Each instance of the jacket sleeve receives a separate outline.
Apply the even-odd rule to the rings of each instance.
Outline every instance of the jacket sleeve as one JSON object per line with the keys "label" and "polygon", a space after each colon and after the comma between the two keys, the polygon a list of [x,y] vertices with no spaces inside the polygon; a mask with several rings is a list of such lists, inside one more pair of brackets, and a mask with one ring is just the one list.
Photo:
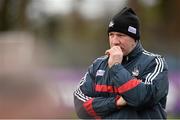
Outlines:
{"label": "jacket sleeve", "polygon": [[[110,70],[112,77],[111,75],[111,79],[115,82],[117,89],[118,93],[126,100],[127,104],[133,107],[140,108],[146,107],[150,107],[158,103],[163,98],[167,96],[168,92],[168,84],[169,86],[168,79],[168,72],[167,65],[165,62],[164,58],[160,57],[156,57],[148,66],[146,70],[144,72],[144,76],[143,74],[142,80],[135,78],[120,64],[112,66]],[[141,82],[141,81],[145,81],[146,82]]]}
{"label": "jacket sleeve", "polygon": [[78,87],[77,88],[74,92],[74,103],[76,112],[79,118],[83,119],[84,118],[102,118],[107,115],[113,111],[119,110],[117,109],[115,103],[116,99],[120,96],[104,97],[103,95],[103,97],[98,95],[98,97],[94,91],[94,81],[93,77],[91,73],[92,73],[92,65],[89,71],[88,69],[88,71],[80,82]]}

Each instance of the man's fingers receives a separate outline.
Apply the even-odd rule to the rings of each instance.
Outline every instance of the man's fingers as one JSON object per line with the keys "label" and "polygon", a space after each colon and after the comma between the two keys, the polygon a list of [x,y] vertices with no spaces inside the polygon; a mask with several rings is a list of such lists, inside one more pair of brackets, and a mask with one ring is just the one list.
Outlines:
{"label": "man's fingers", "polygon": [[121,46],[113,46],[113,47],[105,51],[105,55],[111,56],[109,55],[114,54],[118,52],[122,52],[121,48],[119,47]]}
{"label": "man's fingers", "polygon": [[122,49],[118,46],[114,46],[116,47],[113,47],[113,49],[118,50],[118,51]]}
{"label": "man's fingers", "polygon": [[108,49],[107,51],[106,49],[105,54],[109,56],[110,55],[110,51]]}

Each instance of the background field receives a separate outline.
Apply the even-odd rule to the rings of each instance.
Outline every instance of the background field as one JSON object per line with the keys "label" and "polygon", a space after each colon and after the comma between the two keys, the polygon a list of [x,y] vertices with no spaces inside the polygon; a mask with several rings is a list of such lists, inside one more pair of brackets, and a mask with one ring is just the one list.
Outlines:
{"label": "background field", "polygon": [[179,118],[180,112],[180,92],[178,92],[180,84],[180,43],[179,38],[180,18],[179,14],[180,8],[180,0],[0,0],[0,118],[77,118],[74,111],[73,100],[73,91],[76,87],[79,81],[92,61],[99,56],[103,55],[105,50],[108,49],[107,28],[111,17],[127,5],[135,10],[140,18],[141,22],[141,42],[146,50],[157,53],[162,54],[168,62],[169,70],[169,75],[170,89],[168,97],[167,106],[168,118]]}

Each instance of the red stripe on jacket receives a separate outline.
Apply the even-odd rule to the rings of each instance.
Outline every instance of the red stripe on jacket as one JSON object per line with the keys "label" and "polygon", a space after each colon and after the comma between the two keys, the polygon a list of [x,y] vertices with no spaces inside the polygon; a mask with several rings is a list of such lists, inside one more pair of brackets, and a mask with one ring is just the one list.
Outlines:
{"label": "red stripe on jacket", "polygon": [[95,91],[98,92],[105,92],[116,93],[120,93],[121,94],[134,88],[138,85],[140,84],[140,80],[136,79],[131,79],[133,80],[130,80],[122,85],[118,87],[116,87],[108,85],[98,85],[98,83],[95,87]]}
{"label": "red stripe on jacket", "polygon": [[93,99],[89,99],[91,100],[86,101],[83,105],[86,110],[90,116],[94,117],[96,119],[101,119],[99,115],[98,117],[95,111],[94,111],[92,103],[93,101]]}

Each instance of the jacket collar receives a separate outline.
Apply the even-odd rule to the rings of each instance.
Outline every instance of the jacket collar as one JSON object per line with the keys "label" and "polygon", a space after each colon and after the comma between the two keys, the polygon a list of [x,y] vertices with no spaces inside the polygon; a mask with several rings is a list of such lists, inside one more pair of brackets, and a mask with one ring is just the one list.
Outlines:
{"label": "jacket collar", "polygon": [[138,41],[135,48],[126,56],[123,57],[123,64],[125,61],[125,63],[135,58],[136,56],[137,58],[137,54],[138,56],[143,50],[143,48],[140,42],[141,41]]}

